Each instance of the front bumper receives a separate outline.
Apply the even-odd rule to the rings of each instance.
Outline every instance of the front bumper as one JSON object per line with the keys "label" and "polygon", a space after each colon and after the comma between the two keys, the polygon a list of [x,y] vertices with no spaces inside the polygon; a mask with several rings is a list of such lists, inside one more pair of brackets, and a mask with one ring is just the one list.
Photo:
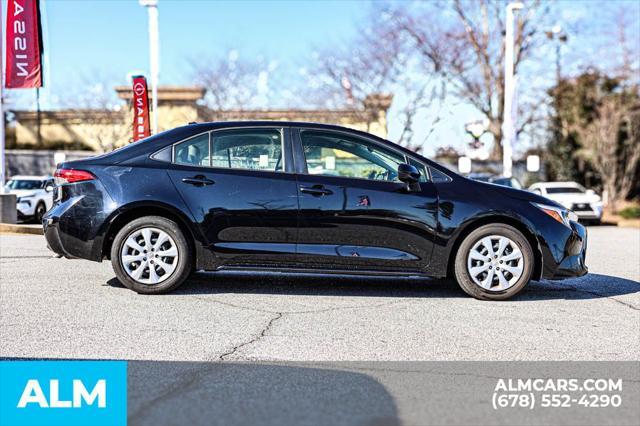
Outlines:
{"label": "front bumper", "polygon": [[35,213],[35,205],[32,200],[24,200],[16,203],[17,211],[19,217],[30,217],[34,215]]}
{"label": "front bumper", "polygon": [[587,274],[588,270],[586,263],[587,235],[587,231],[585,227],[580,224],[575,222],[571,222],[572,231],[571,235],[567,240],[565,247],[565,256],[557,267],[554,274],[548,278],[555,279],[561,279],[575,277],[579,277]]}

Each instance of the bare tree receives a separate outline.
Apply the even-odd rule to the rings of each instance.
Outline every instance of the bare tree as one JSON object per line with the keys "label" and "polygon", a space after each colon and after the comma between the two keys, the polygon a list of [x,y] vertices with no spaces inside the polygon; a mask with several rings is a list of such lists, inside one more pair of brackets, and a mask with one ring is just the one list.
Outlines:
{"label": "bare tree", "polygon": [[[489,120],[488,131],[494,136],[493,158],[500,158],[502,151],[502,126],[504,115],[504,39],[505,25],[504,18],[506,2],[498,0],[490,0],[470,1],[455,0],[451,1],[428,3],[427,8],[421,12],[404,6],[395,9],[397,30],[408,35],[425,63],[430,64],[433,70],[447,81],[453,94],[471,104]],[[544,23],[540,16],[547,12],[539,0],[528,2],[516,19],[514,71],[518,70],[529,56]],[[526,117],[517,125],[517,132],[522,132],[525,126],[530,125],[534,119]],[[450,12],[451,19],[433,19],[434,14],[445,17],[444,11]]]}
{"label": "bare tree", "polygon": [[[201,56],[189,60],[194,81],[207,90],[206,101],[207,105],[213,112],[232,109],[252,109],[270,107],[282,102],[287,96],[282,94],[283,90],[272,76],[278,67],[277,62],[267,60],[262,56],[249,61],[240,57],[239,51],[232,49],[222,55],[208,58]],[[280,95],[276,100],[276,95]]]}
{"label": "bare tree", "polygon": [[573,130],[579,135],[583,148],[582,154],[587,158],[601,177],[603,186],[606,191],[610,208],[615,212],[617,202],[624,199],[634,186],[634,181],[640,161],[640,107],[637,94],[630,99],[623,94],[616,94],[601,100],[595,110],[596,116],[590,123],[578,122],[573,126]]}
{"label": "bare tree", "polygon": [[75,134],[79,142],[89,146],[96,145],[100,151],[105,152],[111,151],[120,146],[130,141],[132,121],[128,119],[122,102],[116,97],[114,89],[117,79],[112,79],[98,72],[94,72],[81,77],[75,93],[70,93],[61,100],[62,105],[66,107],[69,119],[64,122],[70,133]]}
{"label": "bare tree", "polygon": [[[433,129],[422,140],[418,140],[414,130],[423,112],[444,96],[444,89],[436,83],[431,74],[419,69],[423,65],[416,60],[405,34],[397,31],[397,24],[393,21],[398,18],[383,4],[375,4],[369,15],[368,24],[359,28],[358,34],[354,39],[346,41],[339,45],[326,46],[315,53],[315,63],[311,72],[304,74],[308,79],[308,89],[307,98],[317,105],[331,108],[348,107],[356,109],[362,106],[369,95],[375,94],[390,93],[394,95],[394,105],[397,112],[397,119],[400,124],[400,133],[396,142],[417,152],[422,150],[426,140]],[[431,117],[433,126],[438,122],[438,117]],[[399,105],[397,99],[403,99]]]}
{"label": "bare tree", "polygon": [[367,96],[373,93],[382,93],[390,90],[391,86],[397,82],[403,70],[401,65],[406,64],[406,46],[401,37],[387,21],[393,17],[382,11],[375,9],[371,12],[370,25],[360,27],[356,38],[345,41],[340,45],[325,46],[315,52],[315,62],[308,76],[311,89],[310,96],[316,103],[326,107],[357,106],[361,105]]}

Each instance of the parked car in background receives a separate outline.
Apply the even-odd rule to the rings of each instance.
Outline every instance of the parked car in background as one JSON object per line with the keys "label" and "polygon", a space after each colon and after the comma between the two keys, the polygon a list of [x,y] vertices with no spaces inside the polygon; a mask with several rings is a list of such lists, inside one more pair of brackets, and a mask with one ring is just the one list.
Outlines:
{"label": "parked car in background", "polygon": [[488,174],[489,173],[471,173],[468,177],[475,180],[486,182],[509,187],[517,189],[522,189],[523,187],[519,180],[513,177],[509,178],[501,176]]}
{"label": "parked car in background", "polygon": [[43,215],[53,206],[53,200],[54,178],[50,176],[14,176],[5,185],[6,192],[15,194],[17,198],[17,207],[18,219],[23,221],[32,220],[41,223]]}
{"label": "parked car in background", "polygon": [[581,221],[588,222],[600,223],[602,218],[603,204],[600,196],[596,194],[593,190],[586,189],[581,185],[575,182],[540,182],[534,184],[529,187],[529,191],[536,193],[554,201],[575,212]]}
{"label": "parked car in background", "polygon": [[128,288],[144,294],[164,293],[181,285],[193,270],[306,272],[417,277],[455,278],[466,293],[479,299],[504,300],[520,292],[530,280],[566,278],[585,274],[586,231],[573,213],[554,202],[533,193],[467,179],[407,149],[367,133],[341,127],[313,123],[244,121],[240,122],[196,123],[158,134],[96,158],[60,163],[55,173],[57,189],[54,206],[43,218],[44,233],[51,250],[66,257],[99,261],[110,259],[118,279]]}

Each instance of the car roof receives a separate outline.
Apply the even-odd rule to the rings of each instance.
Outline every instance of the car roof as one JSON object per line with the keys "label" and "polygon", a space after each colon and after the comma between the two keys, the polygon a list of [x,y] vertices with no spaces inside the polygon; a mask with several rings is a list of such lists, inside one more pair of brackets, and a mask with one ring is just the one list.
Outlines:
{"label": "car roof", "polygon": [[306,128],[321,129],[341,131],[347,131],[351,133],[356,133],[366,137],[380,139],[384,140],[385,139],[364,131],[348,127],[332,124],[316,122],[287,121],[279,120],[241,120],[239,121],[200,122],[193,122],[183,127],[201,127],[202,131],[229,128],[267,126],[291,127]]}
{"label": "car roof", "polygon": [[40,175],[15,175],[10,178],[10,180],[40,180],[53,179],[53,177],[52,176]]}
{"label": "car roof", "polygon": [[540,182],[535,184],[536,186],[547,187],[573,187],[580,188],[583,187],[579,184],[575,182],[571,181],[564,181],[566,182],[559,181],[556,181],[552,182]]}

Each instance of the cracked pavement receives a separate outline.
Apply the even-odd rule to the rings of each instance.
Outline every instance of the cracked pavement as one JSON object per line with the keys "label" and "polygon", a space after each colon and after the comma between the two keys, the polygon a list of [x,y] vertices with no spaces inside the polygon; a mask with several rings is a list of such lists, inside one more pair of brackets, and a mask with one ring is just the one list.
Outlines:
{"label": "cracked pavement", "polygon": [[534,282],[516,299],[504,302],[482,302],[467,297],[452,283],[408,279],[328,277],[309,275],[294,277],[274,273],[254,276],[238,273],[219,275],[199,273],[172,295],[140,296],[122,287],[114,277],[110,264],[52,258],[41,236],[2,234],[0,243],[0,356],[16,358],[63,358],[174,361],[311,361],[524,360],[640,360],[640,230],[609,227],[590,227],[587,263],[591,273],[585,277],[557,282]]}

